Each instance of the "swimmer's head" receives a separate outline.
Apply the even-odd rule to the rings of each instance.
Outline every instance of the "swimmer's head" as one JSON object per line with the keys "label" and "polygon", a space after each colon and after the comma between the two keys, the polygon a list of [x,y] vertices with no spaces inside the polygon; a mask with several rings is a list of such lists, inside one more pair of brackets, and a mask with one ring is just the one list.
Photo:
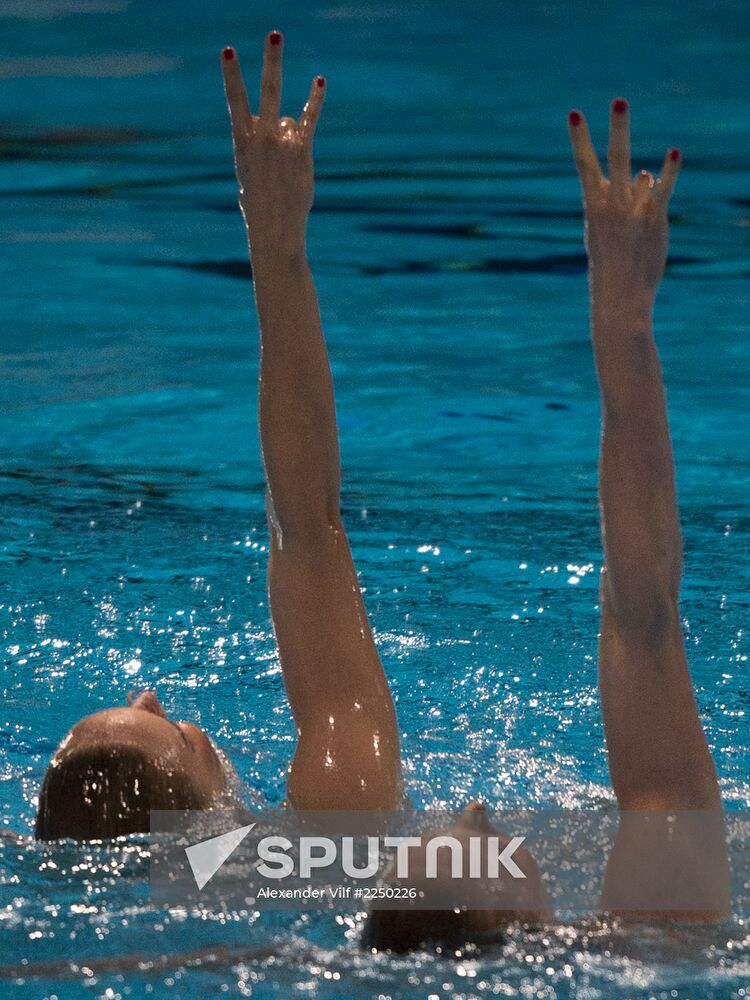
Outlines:
{"label": "swimmer's head", "polygon": [[35,832],[37,839],[101,839],[149,831],[151,810],[207,809],[226,786],[226,765],[204,732],[196,726],[171,721],[152,690],[135,697],[128,695],[128,707],[110,709],[88,716],[75,725],[62,741],[49,764],[40,793]]}
{"label": "swimmer's head", "polygon": [[[483,806],[476,802],[469,805],[449,828],[432,832],[422,837],[422,846],[409,849],[409,878],[397,879],[394,863],[387,868],[381,880],[387,885],[415,890],[422,904],[433,902],[439,904],[433,908],[412,908],[386,909],[387,903],[373,907],[368,914],[363,933],[362,945],[371,949],[404,952],[427,946],[455,950],[502,940],[503,930],[512,921],[536,922],[547,917],[547,901],[537,868],[530,854],[522,849],[514,852],[513,858],[527,877],[517,882],[505,873],[496,879],[468,878],[469,838],[477,838],[481,845],[481,857],[485,859],[489,846],[488,837],[501,837],[501,846],[509,840],[492,825]],[[461,878],[453,878],[451,853],[446,847],[437,851],[437,878],[427,879],[427,844],[433,837],[448,836],[462,844],[463,869]]]}

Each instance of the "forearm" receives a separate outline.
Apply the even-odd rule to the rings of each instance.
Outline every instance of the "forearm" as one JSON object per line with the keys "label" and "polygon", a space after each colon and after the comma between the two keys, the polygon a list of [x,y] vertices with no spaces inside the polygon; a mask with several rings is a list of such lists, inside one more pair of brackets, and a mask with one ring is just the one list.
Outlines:
{"label": "forearm", "polygon": [[620,622],[636,622],[639,626],[659,625],[676,603],[681,572],[682,548],[674,478],[674,467],[661,370],[653,333],[651,305],[648,301],[627,305],[593,291],[592,302],[592,338],[601,394],[603,427],[600,462],[600,496],[603,540],[605,553],[607,598]]}
{"label": "forearm", "polygon": [[307,531],[311,522],[323,524],[338,516],[340,484],[339,453],[332,380],[321,326],[317,296],[304,249],[291,251],[260,247],[256,243],[252,253],[255,293],[261,336],[259,414],[262,454],[273,508],[272,513],[276,527],[289,532],[302,525]]}

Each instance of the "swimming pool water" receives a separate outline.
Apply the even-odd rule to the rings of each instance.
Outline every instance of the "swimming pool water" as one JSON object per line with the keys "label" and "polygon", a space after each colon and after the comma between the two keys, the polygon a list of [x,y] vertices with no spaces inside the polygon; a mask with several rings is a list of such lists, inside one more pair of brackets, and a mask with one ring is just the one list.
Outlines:
{"label": "swimming pool water", "polygon": [[682,147],[686,163],[673,204],[672,263],[658,302],[657,332],[667,381],[685,540],[684,620],[698,701],[728,808],[750,807],[747,641],[750,571],[747,437],[750,285],[746,10],[738,3],[634,3],[618,8],[586,3],[225,3],[220,6],[135,0],[8,0],[0,7],[2,407],[0,413],[2,720],[0,724],[0,861],[1,995],[16,998],[263,996],[366,997],[741,997],[750,979],[747,924],[739,918],[717,932],[659,935],[565,928],[546,936],[513,934],[498,954],[463,959],[371,957],[356,948],[356,918],[159,912],[148,904],[144,852],[137,842],[112,849],[37,846],[29,841],[38,789],[49,755],[73,721],[151,685],[171,712],[201,724],[227,750],[245,783],[270,804],[280,803],[294,737],[271,634],[265,592],[266,534],[255,413],[257,339],[218,63],[221,45],[237,45],[254,100],[262,34],[275,26],[286,32],[285,113],[298,112],[313,74],[326,73],[329,93],[316,140],[317,187],[308,240],[335,377],[343,463],[343,511],[400,720],[409,793],[420,807],[453,807],[479,796],[496,805],[576,807],[611,801],[596,691],[598,403],[589,343],[579,200],[564,127],[568,107],[582,106],[603,149],[608,100],[622,92],[632,102],[636,164],[657,167],[668,144]]}

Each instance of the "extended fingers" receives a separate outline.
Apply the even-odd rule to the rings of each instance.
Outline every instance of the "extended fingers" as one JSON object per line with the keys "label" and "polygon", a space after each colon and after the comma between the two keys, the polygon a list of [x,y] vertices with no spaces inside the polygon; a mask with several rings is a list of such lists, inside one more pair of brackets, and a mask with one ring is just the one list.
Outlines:
{"label": "extended fingers", "polygon": [[612,102],[610,118],[610,132],[608,152],[608,159],[609,179],[613,192],[620,196],[624,196],[631,179],[631,162],[628,105],[624,99],[618,98]]}
{"label": "extended fingers", "polygon": [[222,51],[222,68],[225,90],[233,133],[238,133],[248,128],[251,117],[248,101],[239,63],[234,49],[229,46]]}
{"label": "extended fingers", "polygon": [[260,107],[260,119],[268,124],[275,124],[280,112],[282,68],[282,34],[277,31],[272,31],[267,35],[265,43],[261,84]]}
{"label": "extended fingers", "polygon": [[300,134],[307,141],[312,141],[323,103],[325,92],[325,77],[317,76],[312,83],[310,93],[301,115],[299,123]]}
{"label": "extended fingers", "polygon": [[584,193],[584,197],[588,197],[601,188],[602,174],[598,158],[592,142],[585,117],[579,111],[575,110],[569,113],[568,120],[568,127],[576,166]]}
{"label": "extended fingers", "polygon": [[653,198],[660,207],[666,208],[676,182],[677,177],[679,173],[682,161],[681,155],[679,149],[673,148],[667,153],[659,180],[655,188]]}

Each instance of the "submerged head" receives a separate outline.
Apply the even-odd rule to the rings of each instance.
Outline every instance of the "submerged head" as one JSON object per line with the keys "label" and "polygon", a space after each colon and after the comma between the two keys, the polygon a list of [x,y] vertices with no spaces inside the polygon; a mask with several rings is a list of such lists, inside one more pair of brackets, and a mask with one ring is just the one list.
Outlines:
{"label": "submerged head", "polygon": [[207,809],[226,786],[225,764],[205,733],[197,726],[169,719],[153,691],[147,691],[135,698],[128,696],[128,707],[108,709],[86,717],[76,724],[60,743],[47,769],[40,794],[35,831],[37,839],[100,839],[149,831],[151,810]]}
{"label": "submerged head", "polygon": [[[513,859],[525,875],[524,879],[514,879],[503,869],[496,878],[470,876],[470,839],[477,845],[483,873],[487,871],[485,861],[490,851],[497,850],[497,837],[501,850],[510,840],[492,824],[482,804],[474,801],[465,809],[450,827],[430,832],[421,838],[422,844],[409,850],[409,878],[398,879],[395,863],[390,864],[381,878],[386,885],[416,890],[419,906],[389,909],[386,901],[373,907],[368,914],[363,935],[363,945],[372,949],[402,952],[426,946],[442,946],[452,950],[501,939],[503,928],[513,921],[540,922],[548,917],[548,901],[535,863],[529,852],[521,848],[514,852]],[[436,878],[427,878],[428,843],[435,838],[448,838],[461,845],[459,877],[455,877],[453,852],[445,847],[436,852]]]}

